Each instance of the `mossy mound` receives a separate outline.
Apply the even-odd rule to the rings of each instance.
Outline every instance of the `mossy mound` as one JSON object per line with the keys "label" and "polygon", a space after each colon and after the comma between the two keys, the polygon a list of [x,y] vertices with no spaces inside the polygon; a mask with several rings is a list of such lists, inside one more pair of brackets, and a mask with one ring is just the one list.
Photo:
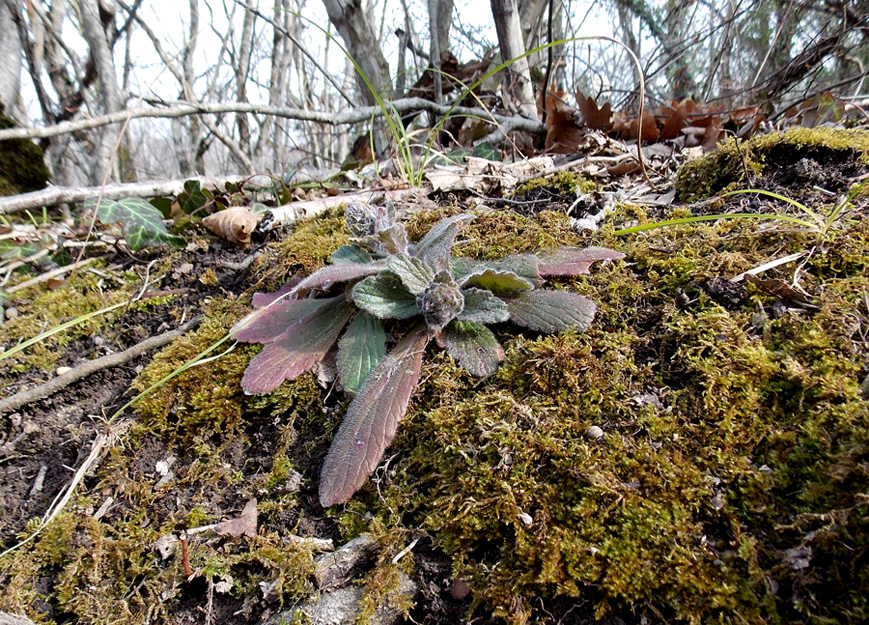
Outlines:
{"label": "mossy mound", "polygon": [[[13,139],[0,142],[0,196],[16,194],[43,189],[50,178],[50,173],[45,163],[43,150],[32,141],[25,139]],[[2,103],[0,106],[0,130],[16,127],[15,121],[4,115]]]}
{"label": "mossy mound", "polygon": [[[245,345],[163,383],[139,403],[137,419],[83,494],[37,540],[0,561],[4,581],[0,604],[43,620],[144,623],[164,619],[194,594],[177,553],[164,559],[153,549],[157,540],[173,531],[223,520],[256,496],[260,515],[258,536],[192,541],[189,562],[207,580],[233,579],[232,599],[221,599],[227,616],[252,607],[266,584],[284,602],[311,593],[311,548],[289,539],[295,535],[351,537],[364,529],[398,550],[410,535],[424,531],[454,560],[454,575],[470,584],[477,612],[520,623],[616,614],[653,623],[860,623],[869,617],[869,408],[858,387],[868,370],[869,221],[848,214],[821,245],[813,233],[796,233],[737,220],[669,228],[629,237],[614,237],[611,225],[592,237],[580,238],[564,215],[544,212],[532,218],[487,210],[462,231],[456,253],[484,259],[560,245],[606,245],[626,252],[626,259],[554,285],[594,298],[600,309],[590,333],[541,336],[496,326],[507,359],[494,377],[472,378],[436,347],[425,358],[422,380],[385,463],[345,508],[322,511],[314,503],[319,465],[347,404],[309,373],[265,396],[243,396],[238,381],[257,347]],[[273,264],[261,266],[256,290],[276,289],[294,272],[311,272],[347,239],[340,213],[303,223],[276,251]],[[219,340],[248,309],[245,300],[214,300],[203,326],[162,351],[141,374],[135,388],[143,390]],[[798,275],[814,307],[790,306],[751,284],[722,290],[720,282],[778,256],[810,250]],[[414,240],[457,207],[411,215],[407,229]],[[381,593],[396,570],[389,551],[368,579],[372,594]],[[173,456],[173,479],[163,482],[154,465]],[[116,503],[98,523],[92,514],[109,492]],[[612,216],[611,222],[645,217],[633,207]],[[794,271],[789,264],[766,274],[787,279]],[[50,598],[51,611],[39,608],[40,595]],[[301,489],[287,485],[301,474]]]}

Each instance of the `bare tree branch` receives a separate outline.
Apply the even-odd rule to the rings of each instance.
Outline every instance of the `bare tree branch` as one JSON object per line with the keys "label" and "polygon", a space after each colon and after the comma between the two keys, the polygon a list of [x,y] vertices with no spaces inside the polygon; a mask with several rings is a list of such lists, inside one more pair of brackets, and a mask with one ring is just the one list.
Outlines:
{"label": "bare tree branch", "polygon": [[[142,118],[175,118],[206,113],[216,114],[235,112],[255,113],[305,121],[311,121],[335,126],[368,121],[373,115],[376,119],[385,115],[380,106],[362,107],[342,113],[305,110],[296,108],[246,103],[201,103],[177,102],[165,107],[149,107],[127,110],[81,120],[61,123],[50,127],[29,129],[23,128],[12,128],[0,131],[0,141],[11,139],[53,137],[112,124],[122,123],[129,119]],[[545,133],[547,127],[541,122],[526,118],[491,114],[481,109],[466,107],[452,107],[435,103],[422,98],[406,98],[385,103],[385,108],[391,108],[399,113],[428,111],[437,115],[470,116],[493,120],[506,132],[517,130],[535,133]]]}

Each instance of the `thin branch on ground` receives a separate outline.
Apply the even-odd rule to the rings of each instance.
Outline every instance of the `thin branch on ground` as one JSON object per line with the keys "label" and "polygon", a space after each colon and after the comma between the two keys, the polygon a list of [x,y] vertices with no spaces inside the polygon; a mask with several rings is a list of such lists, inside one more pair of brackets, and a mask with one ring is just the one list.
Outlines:
{"label": "thin branch on ground", "polygon": [[60,376],[56,377],[41,385],[18,393],[10,397],[0,400],[0,415],[17,409],[31,402],[46,398],[75,382],[97,371],[124,364],[156,348],[164,346],[198,325],[202,317],[196,317],[178,328],[147,339],[119,353],[111,354],[85,363]]}

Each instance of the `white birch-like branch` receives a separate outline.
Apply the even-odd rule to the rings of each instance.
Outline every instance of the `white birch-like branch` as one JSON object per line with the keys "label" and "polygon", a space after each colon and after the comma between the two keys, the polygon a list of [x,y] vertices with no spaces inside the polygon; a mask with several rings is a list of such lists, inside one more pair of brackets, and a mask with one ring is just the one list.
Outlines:
{"label": "white birch-like branch", "polygon": [[[377,118],[384,115],[384,111],[380,106],[362,107],[341,113],[257,104],[232,102],[226,103],[204,103],[174,102],[165,107],[150,106],[122,111],[80,120],[66,122],[43,128],[12,128],[0,131],[0,140],[32,138],[47,138],[124,122],[128,119],[141,118],[176,118],[206,113],[215,114],[237,112],[262,114],[304,121],[311,121],[331,125],[343,125],[368,121],[373,116]],[[405,98],[384,104],[399,113],[415,111],[428,111],[437,115],[470,116],[486,120],[494,120],[505,133],[516,130],[542,134],[547,129],[542,122],[516,116],[491,115],[482,109],[442,105],[420,98]]]}

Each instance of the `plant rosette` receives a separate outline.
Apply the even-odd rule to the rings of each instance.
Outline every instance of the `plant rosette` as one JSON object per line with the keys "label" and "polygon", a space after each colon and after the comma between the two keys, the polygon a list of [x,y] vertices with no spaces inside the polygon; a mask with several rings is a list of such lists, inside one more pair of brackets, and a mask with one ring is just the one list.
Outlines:
{"label": "plant rosette", "polygon": [[[589,329],[597,309],[593,301],[574,292],[540,289],[547,277],[587,275],[593,262],[622,259],[623,253],[603,247],[575,248],[563,247],[541,254],[520,254],[486,262],[450,255],[457,233],[475,217],[462,214],[439,221],[417,244],[409,243],[404,225],[396,220],[392,203],[380,207],[351,201],[344,214],[353,239],[332,253],[331,263],[303,279],[291,281],[276,293],[255,293],[252,303],[256,310],[232,329],[233,339],[266,345],[250,362],[241,381],[245,393],[268,393],[320,363],[336,343],[339,382],[354,396],[327,455],[321,473],[319,499],[324,507],[348,501],[375,469],[393,438],[420,376],[423,352],[432,339],[473,376],[484,377],[494,374],[504,357],[504,351],[488,324],[508,322],[542,333]],[[389,353],[383,320],[417,320]]]}

